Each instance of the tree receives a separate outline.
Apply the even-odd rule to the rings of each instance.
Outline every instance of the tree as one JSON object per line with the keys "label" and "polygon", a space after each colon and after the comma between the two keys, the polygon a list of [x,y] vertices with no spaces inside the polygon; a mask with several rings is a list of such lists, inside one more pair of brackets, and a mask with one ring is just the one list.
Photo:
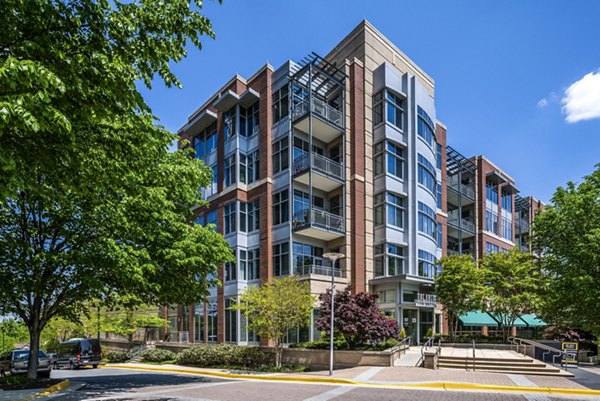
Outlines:
{"label": "tree", "polygon": [[[377,294],[362,293],[352,294],[348,287],[342,291],[337,291],[334,298],[334,335],[342,336],[351,349],[361,345],[380,343],[388,339],[398,338],[400,334],[400,329],[396,321],[385,316],[376,304]],[[320,305],[319,310],[319,317],[316,322],[317,328],[329,334],[330,330],[331,291],[330,290],[319,296]]]}
{"label": "tree", "polygon": [[208,274],[216,274],[216,266],[232,259],[231,251],[222,237],[211,229],[189,223],[194,219],[190,208],[205,205],[198,188],[210,185],[211,173],[201,162],[192,158],[191,150],[168,151],[170,144],[178,138],[157,124],[135,84],[141,80],[148,86],[156,73],[168,86],[180,84],[168,68],[171,61],[180,61],[186,54],[185,44],[190,41],[199,48],[201,35],[214,36],[209,21],[198,12],[201,2],[188,0],[112,2],[65,1],[39,2],[8,0],[0,5],[3,22],[0,26],[0,165],[2,172],[0,199],[0,312],[16,314],[27,325],[30,336],[29,377],[34,378],[37,372],[37,353],[42,330],[53,317],[76,319],[89,299],[101,299],[109,305],[119,296],[129,296],[138,303],[156,305],[177,303],[190,304],[202,301],[208,295]]}
{"label": "tree", "polygon": [[145,305],[138,305],[134,306],[122,306],[104,312],[105,320],[104,330],[127,337],[128,341],[133,341],[136,333],[143,329],[145,330],[144,339],[146,339],[148,334],[148,329],[155,328],[165,327],[169,321],[158,316],[158,308]]}
{"label": "tree", "polygon": [[2,347],[0,352],[8,350],[14,349],[16,344],[21,344],[29,342],[29,337],[27,327],[20,321],[13,318],[6,318],[0,322],[0,334],[2,343],[0,344]]}
{"label": "tree", "polygon": [[280,368],[282,359],[283,343],[290,329],[309,326],[314,299],[310,292],[309,282],[300,281],[293,277],[278,278],[259,287],[249,287],[232,308],[241,312],[247,320],[247,326],[249,330],[255,330],[259,336],[272,340],[275,351],[275,365]]}
{"label": "tree", "polygon": [[442,268],[440,273],[436,278],[435,290],[438,302],[442,304],[447,316],[449,324],[449,329],[452,340],[456,339],[456,333],[460,316],[468,312],[481,309],[483,297],[485,293],[482,270],[478,268],[471,255],[452,255],[440,259],[439,263]]}
{"label": "tree", "polygon": [[533,243],[535,248],[542,250],[541,265],[548,281],[542,304],[542,314],[545,320],[554,322],[560,325],[585,330],[600,338],[600,182],[600,163],[594,172],[584,178],[580,185],[570,182],[564,187],[558,187],[551,200],[552,204],[545,207],[533,222]]}
{"label": "tree", "polygon": [[481,260],[481,267],[483,271],[483,280],[488,289],[485,299],[486,310],[492,313],[494,317],[498,322],[505,342],[508,338],[510,329],[519,315],[530,312],[538,307],[540,300],[539,291],[543,284],[540,266],[534,263],[531,254],[522,252],[515,248],[508,252],[489,253]]}

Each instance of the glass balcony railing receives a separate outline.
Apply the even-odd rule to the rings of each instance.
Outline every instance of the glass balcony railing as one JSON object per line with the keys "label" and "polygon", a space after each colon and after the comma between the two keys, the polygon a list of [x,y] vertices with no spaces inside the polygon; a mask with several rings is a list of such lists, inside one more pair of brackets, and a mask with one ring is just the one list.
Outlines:
{"label": "glass balcony railing", "polygon": [[299,157],[294,160],[294,173],[299,174],[308,170],[311,163],[313,169],[333,178],[343,181],[344,177],[342,164],[336,162],[324,156],[317,154],[312,154],[312,159],[310,154],[305,154]]}
{"label": "glass balcony railing", "polygon": [[[312,274],[315,275],[319,275],[331,277],[332,273],[332,268],[328,266],[316,265],[304,265],[300,266],[296,266],[295,275],[308,275]],[[334,268],[333,273],[334,277],[343,278],[346,276],[344,271],[338,268]]]}
{"label": "glass balcony railing", "polygon": [[309,109],[309,103],[312,104],[311,111],[325,120],[343,129],[343,114],[339,111],[318,98],[312,97],[313,98],[308,98],[299,103],[293,108],[292,119],[295,120],[302,117],[308,113]]}
{"label": "glass balcony railing", "polygon": [[470,186],[463,184],[455,177],[449,176],[447,179],[447,185],[451,188],[474,200],[475,198],[475,191]]}
{"label": "glass balcony railing", "polygon": [[293,217],[293,226],[294,230],[297,230],[309,227],[315,227],[337,232],[342,233],[344,232],[344,220],[342,216],[336,215],[320,209],[312,208],[314,209],[309,209],[295,213]]}

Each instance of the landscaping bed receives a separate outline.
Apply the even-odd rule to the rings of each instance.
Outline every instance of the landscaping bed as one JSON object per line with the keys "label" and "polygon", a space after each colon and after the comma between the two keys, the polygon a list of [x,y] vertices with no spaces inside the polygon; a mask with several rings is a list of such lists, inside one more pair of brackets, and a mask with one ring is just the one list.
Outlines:
{"label": "landscaping bed", "polygon": [[0,377],[0,390],[17,390],[40,389],[44,389],[64,381],[63,379],[57,379],[39,378],[34,380],[30,379],[25,375],[14,375],[12,376]]}

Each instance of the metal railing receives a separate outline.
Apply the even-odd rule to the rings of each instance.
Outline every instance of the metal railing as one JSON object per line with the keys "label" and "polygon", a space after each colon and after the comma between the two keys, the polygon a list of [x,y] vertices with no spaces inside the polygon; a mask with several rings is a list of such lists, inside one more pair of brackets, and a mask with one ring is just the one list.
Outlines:
{"label": "metal railing", "polygon": [[457,178],[453,177],[448,177],[447,180],[447,185],[451,188],[457,191],[474,200],[475,198],[475,193],[474,189],[467,185],[460,183]]}
{"label": "metal railing", "polygon": [[336,215],[319,209],[311,208],[294,214],[293,219],[293,229],[300,229],[309,226],[314,226],[342,233],[344,232],[344,220],[343,216]]}
{"label": "metal railing", "polygon": [[332,123],[339,127],[343,127],[343,114],[339,111],[318,98],[310,97],[295,105],[292,114],[293,121],[307,114],[309,110],[309,102],[312,106],[311,111],[318,115],[327,121]]}
{"label": "metal railing", "polygon": [[[296,275],[310,275],[310,274],[326,276],[331,277],[332,272],[332,268],[328,266],[316,265],[303,265],[301,266],[297,266],[295,272]],[[346,276],[345,272],[338,268],[334,268],[333,273],[334,277],[345,278]]]}
{"label": "metal railing", "polygon": [[464,218],[460,219],[460,223],[458,217],[452,218],[452,220],[449,216],[448,223],[460,228],[460,229],[468,231],[474,233],[475,231],[475,225],[471,220]]}
{"label": "metal railing", "polygon": [[328,158],[318,154],[313,154],[311,159],[311,155],[307,153],[295,159],[294,160],[294,173],[297,174],[305,172],[309,169],[309,164],[312,164],[312,168],[324,174],[340,180],[344,179],[342,164],[336,162]]}
{"label": "metal railing", "polygon": [[[535,349],[538,348],[546,351],[542,353],[542,362],[546,363],[545,358],[552,353],[554,353],[552,356],[552,365],[555,366],[557,357],[562,357],[564,352],[560,349],[541,343],[532,340],[515,337],[509,337],[508,340],[511,345],[516,345],[516,353],[523,353],[523,355],[526,355],[528,346],[533,347],[533,355],[535,359]],[[520,352],[521,347],[523,347],[523,352]],[[564,366],[565,370],[567,370],[568,366]]]}

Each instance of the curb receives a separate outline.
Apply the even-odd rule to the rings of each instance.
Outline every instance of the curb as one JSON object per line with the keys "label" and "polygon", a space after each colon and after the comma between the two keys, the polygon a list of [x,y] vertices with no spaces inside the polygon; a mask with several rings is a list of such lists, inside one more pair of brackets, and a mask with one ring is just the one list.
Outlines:
{"label": "curb", "polygon": [[29,401],[33,400],[37,398],[43,397],[62,390],[71,386],[71,382],[69,380],[65,380],[49,387],[43,391],[27,398],[19,400],[15,400],[18,401]]}
{"label": "curb", "polygon": [[162,372],[181,373],[203,376],[242,380],[308,383],[330,385],[346,385],[360,387],[372,387],[416,389],[426,389],[444,391],[487,391],[511,393],[530,393],[552,395],[595,396],[600,397],[600,390],[573,388],[530,387],[495,385],[448,382],[406,383],[377,383],[356,381],[348,379],[337,378],[327,378],[288,376],[279,376],[244,374],[229,373],[212,371],[194,370],[183,368],[163,368],[151,366],[137,366],[115,365],[105,367],[112,368]]}

